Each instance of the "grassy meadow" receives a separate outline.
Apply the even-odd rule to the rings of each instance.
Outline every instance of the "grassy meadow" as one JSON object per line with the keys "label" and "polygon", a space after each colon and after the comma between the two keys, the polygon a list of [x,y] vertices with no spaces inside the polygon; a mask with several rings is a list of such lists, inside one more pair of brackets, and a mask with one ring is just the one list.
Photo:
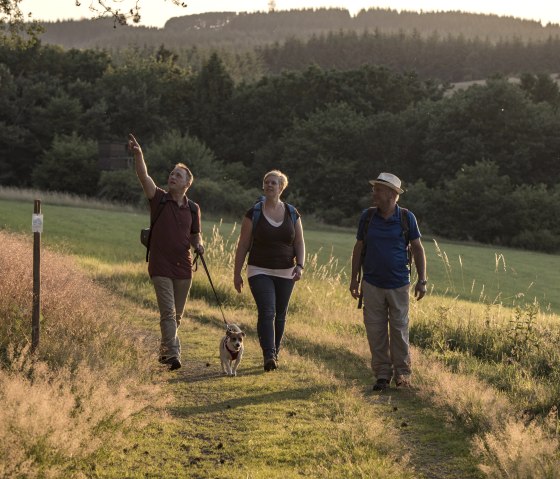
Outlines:
{"label": "grassy meadow", "polygon": [[[482,245],[465,244],[426,237],[424,241],[428,263],[429,288],[432,294],[449,296],[487,304],[502,304],[507,307],[527,303],[536,300],[544,311],[560,313],[560,284],[557,280],[557,272],[560,268],[560,256]],[[88,208],[89,200],[56,195],[52,200],[43,201],[44,228],[43,241],[45,245],[67,253],[82,256],[92,255],[108,263],[135,262],[144,259],[145,251],[139,243],[139,230],[149,225],[148,211],[124,211],[115,204],[105,208],[103,202]],[[348,230],[307,227],[303,217],[307,252],[319,264],[332,264],[336,271],[349,272],[352,248],[355,240],[355,230]],[[22,197],[14,192],[0,189],[0,229],[8,227],[13,231],[28,233],[31,228],[31,215],[33,211],[33,196]],[[239,224],[224,222],[218,218],[205,218],[203,210],[203,232],[206,237],[210,236],[215,225],[219,225],[221,234],[230,242],[235,242],[239,233]],[[72,205],[80,206],[79,210],[73,209]]]}
{"label": "grassy meadow", "polygon": [[249,478],[280,477],[479,478],[560,478],[558,399],[560,395],[560,325],[553,272],[558,270],[556,256],[426,239],[431,294],[411,306],[414,388],[373,394],[367,343],[360,312],[347,291],[347,273],[354,232],[305,227],[308,258],[304,279],[297,286],[292,299],[279,371],[263,374],[256,332],[256,313],[249,291],[234,292],[231,276],[238,227],[205,219],[206,259],[229,321],[239,324],[247,333],[246,353],[237,378],[222,377],[216,350],[224,325],[203,269],[196,273],[181,335],[185,367],[171,374],[156,364],[159,329],[154,293],[147,277],[143,250],[138,238],[139,229],[147,223],[147,214],[88,206],[77,200],[44,201],[42,328],[41,344],[36,356],[29,355],[31,222],[32,200],[0,199],[0,316],[0,403],[8,405],[0,411],[0,477],[163,477],[192,478],[244,476]]}

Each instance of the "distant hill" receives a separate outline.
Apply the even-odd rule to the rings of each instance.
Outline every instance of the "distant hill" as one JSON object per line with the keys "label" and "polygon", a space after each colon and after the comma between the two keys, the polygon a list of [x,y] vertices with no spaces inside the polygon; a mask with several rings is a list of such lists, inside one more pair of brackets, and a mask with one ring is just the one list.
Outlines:
{"label": "distant hill", "polygon": [[41,38],[44,43],[60,45],[65,48],[88,48],[97,47],[113,49],[131,46],[152,47],[164,44],[168,48],[181,49],[195,47],[230,47],[249,50],[264,44],[281,43],[290,38],[309,39],[313,37],[341,31],[361,33],[368,32],[416,34],[424,38],[437,34],[441,39],[450,36],[494,42],[516,39],[523,42],[541,41],[560,36],[560,24],[542,25],[538,22],[510,17],[456,12],[414,12],[375,8],[360,11],[356,16],[351,16],[346,9],[312,9],[250,13],[216,12],[182,16],[170,19],[162,29],[130,26],[115,26],[111,19],[48,22],[43,24],[46,30]]}

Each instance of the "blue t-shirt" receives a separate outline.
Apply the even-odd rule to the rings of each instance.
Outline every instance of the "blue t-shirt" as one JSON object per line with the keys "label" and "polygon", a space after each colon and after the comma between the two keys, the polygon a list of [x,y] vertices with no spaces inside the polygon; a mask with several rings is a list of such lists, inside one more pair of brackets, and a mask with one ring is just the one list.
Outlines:
{"label": "blue t-shirt", "polygon": [[[410,284],[410,274],[407,253],[401,220],[401,209],[397,204],[394,214],[386,220],[376,211],[371,220],[367,231],[366,250],[363,268],[363,279],[374,286],[385,289],[394,289]],[[412,241],[421,237],[415,216],[408,210],[409,226],[409,240]],[[368,208],[361,214],[356,240],[363,241],[363,229],[368,213]]]}

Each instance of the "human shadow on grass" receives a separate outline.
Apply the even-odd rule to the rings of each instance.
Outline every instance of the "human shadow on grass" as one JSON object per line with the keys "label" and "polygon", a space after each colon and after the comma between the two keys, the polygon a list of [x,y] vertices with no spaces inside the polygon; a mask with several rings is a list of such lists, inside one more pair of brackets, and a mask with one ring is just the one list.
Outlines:
{"label": "human shadow on grass", "polygon": [[290,351],[309,358],[320,364],[338,379],[349,381],[357,381],[361,383],[371,383],[372,378],[372,374],[368,360],[350,351],[343,346],[333,346],[307,339],[290,336],[286,339],[285,348]]}
{"label": "human shadow on grass", "polygon": [[[236,377],[229,377],[222,372],[219,362],[206,366],[207,362],[203,361],[189,361],[185,361],[181,370],[178,370],[179,376],[169,379],[169,383],[181,383],[185,382],[190,383],[195,383],[213,379],[230,378],[233,382]],[[238,377],[255,376],[264,374],[262,367],[252,367],[244,368],[241,362],[241,365],[237,373]]]}
{"label": "human shadow on grass", "polygon": [[[287,327],[286,339],[284,343],[283,348],[291,353],[309,358],[321,364],[338,379],[357,381],[364,384],[371,384],[372,379],[372,375],[368,360],[346,349],[342,346],[337,347],[308,339],[293,337],[289,336],[289,323]],[[224,325],[223,319],[215,316],[203,315],[191,316],[192,320],[197,322],[202,325],[209,326],[217,328]],[[248,337],[257,337],[256,327],[243,325],[242,329],[244,330]],[[368,341],[364,337],[363,341]]]}
{"label": "human shadow on grass", "polygon": [[232,409],[261,404],[274,404],[283,401],[308,400],[328,387],[322,386],[311,386],[306,388],[300,388],[284,389],[280,391],[275,391],[257,395],[241,396],[233,397],[212,403],[207,403],[199,405],[171,407],[167,410],[174,416],[179,417],[188,417],[200,414],[206,414],[226,411]]}

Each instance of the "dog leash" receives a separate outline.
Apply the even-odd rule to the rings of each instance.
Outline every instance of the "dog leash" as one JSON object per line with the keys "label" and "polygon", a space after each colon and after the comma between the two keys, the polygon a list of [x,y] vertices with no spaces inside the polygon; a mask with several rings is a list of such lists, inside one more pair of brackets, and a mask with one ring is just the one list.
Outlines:
{"label": "dog leash", "polygon": [[208,268],[203,255],[196,252],[195,256],[193,260],[193,269],[195,272],[198,268],[197,263],[198,258],[200,258],[208,278],[210,284],[214,293],[216,300],[221,312],[225,324],[228,331],[230,326],[225,317],[224,311],[223,311],[221,303],[219,299],[208,269]]}

